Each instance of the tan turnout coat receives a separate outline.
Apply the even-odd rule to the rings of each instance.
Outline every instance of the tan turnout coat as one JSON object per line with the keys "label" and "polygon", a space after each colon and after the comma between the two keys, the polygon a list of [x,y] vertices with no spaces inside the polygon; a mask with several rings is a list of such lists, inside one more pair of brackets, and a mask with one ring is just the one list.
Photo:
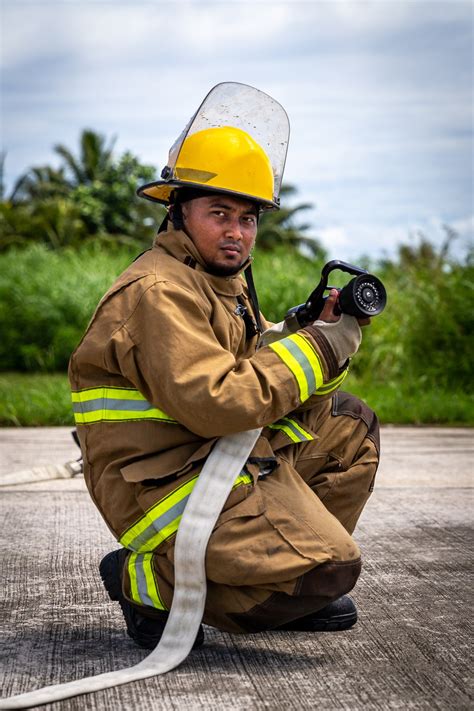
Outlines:
{"label": "tan turnout coat", "polygon": [[[236,515],[258,517],[269,507],[258,484],[263,462],[274,456],[275,450],[297,441],[318,439],[305,412],[321,410],[329,417],[330,397],[342,377],[328,340],[311,325],[281,343],[256,350],[257,337],[247,338],[243,318],[236,310],[239,296],[252,314],[245,282],[241,276],[219,277],[207,273],[197,250],[185,232],[170,230],[159,235],[151,249],[143,254],[122,274],[100,302],[83,338],[70,359],[69,374],[77,423],[84,459],[84,474],[90,494],[115,537],[132,552],[130,560],[148,550],[162,556],[160,563],[153,562],[157,586],[153,596],[134,594],[135,570],[125,573],[124,590],[131,600],[167,610],[172,596],[174,523],[151,539],[146,519],[152,511],[156,520],[164,521],[181,487],[194,478],[217,438],[229,433],[264,427],[251,460],[232,492],[219,521],[221,537],[215,535],[216,546],[222,545],[228,564],[217,561],[211,577],[219,584],[239,585],[253,559],[267,589],[271,589],[272,565],[281,568],[274,583],[291,595],[297,578],[318,564],[338,557],[325,549],[321,554],[321,539],[298,530],[298,509],[289,513],[283,538],[289,539],[293,528],[297,544],[274,546],[274,559],[256,549],[252,559],[248,546],[240,552],[231,524]],[[302,511],[317,498],[302,480],[296,483],[289,464],[281,467],[271,486],[279,487],[279,496],[301,502]],[[242,631],[242,623],[225,622],[209,613],[208,622],[229,630]],[[347,534],[346,557],[352,561],[358,557],[358,549]],[[208,571],[212,570],[213,536],[208,551]],[[248,575],[247,585],[259,584],[256,576]],[[235,567],[234,553],[247,561]],[[247,527],[254,540],[260,528]],[[257,603],[262,597],[250,595]]]}

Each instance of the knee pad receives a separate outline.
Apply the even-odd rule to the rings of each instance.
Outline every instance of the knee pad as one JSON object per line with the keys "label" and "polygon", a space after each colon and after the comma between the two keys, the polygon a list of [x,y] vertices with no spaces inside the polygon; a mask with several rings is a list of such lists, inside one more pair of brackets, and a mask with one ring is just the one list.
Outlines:
{"label": "knee pad", "polygon": [[327,601],[326,604],[336,599],[349,592],[355,585],[360,574],[361,568],[361,561],[360,557],[354,560],[344,561],[329,561],[318,566],[302,576],[299,580],[295,593],[297,596],[323,598]]}
{"label": "knee pad", "polygon": [[361,400],[352,394],[342,391],[338,391],[333,395],[332,416],[339,416],[344,415],[363,421],[367,428],[367,436],[375,445],[378,455],[380,452],[380,443],[379,422],[377,416],[374,411]]}

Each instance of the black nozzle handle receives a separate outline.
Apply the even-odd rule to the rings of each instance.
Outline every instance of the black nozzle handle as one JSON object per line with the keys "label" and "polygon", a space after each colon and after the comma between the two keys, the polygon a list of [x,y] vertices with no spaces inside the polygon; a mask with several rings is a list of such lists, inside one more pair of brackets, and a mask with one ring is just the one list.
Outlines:
{"label": "black nozzle handle", "polygon": [[[300,326],[303,327],[309,323],[317,319],[323,308],[325,300],[324,293],[328,288],[328,278],[330,273],[337,269],[341,271],[357,277],[368,274],[367,270],[361,268],[340,260],[331,260],[325,264],[322,269],[320,282],[310,295],[306,303],[292,309],[294,315],[297,319]],[[286,315],[289,316],[290,312]]]}
{"label": "black nozzle handle", "polygon": [[325,264],[322,270],[322,278],[327,278],[331,272],[337,269],[346,273],[356,276],[367,274],[367,270],[361,268],[351,264],[345,262],[341,260],[332,260]]}
{"label": "black nozzle handle", "polygon": [[306,303],[297,309],[296,314],[299,323],[302,327],[313,321],[318,317],[322,310],[324,305],[324,292],[327,288],[328,278],[330,273],[337,269],[355,276],[365,275],[368,271],[340,260],[332,260],[325,264],[321,273],[321,280],[316,288],[309,297]]}

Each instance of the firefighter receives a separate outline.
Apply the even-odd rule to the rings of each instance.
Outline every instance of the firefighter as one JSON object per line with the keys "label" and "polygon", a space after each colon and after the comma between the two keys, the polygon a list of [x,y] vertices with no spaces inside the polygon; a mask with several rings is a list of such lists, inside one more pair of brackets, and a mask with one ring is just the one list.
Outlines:
{"label": "firefighter", "polygon": [[[264,346],[258,331],[268,326],[241,274],[250,263],[261,210],[276,208],[274,170],[265,149],[247,132],[230,124],[189,133],[182,140],[174,166],[164,171],[164,178],[139,189],[139,195],[166,205],[169,210],[151,249],[139,257],[118,279],[99,303],[85,334],[71,358],[69,370],[75,416],[84,459],[84,473],[90,495],[121,547],[104,557],[99,570],[109,596],[120,604],[129,634],[141,647],[154,648],[160,639],[172,601],[174,581],[174,541],[184,507],[209,452],[221,435],[262,427],[262,433],[234,485],[211,536],[206,553],[207,598],[203,622],[224,631],[243,633],[272,629],[327,630],[347,629],[355,623],[358,611],[347,593],[354,587],[361,568],[360,552],[351,535],[372,489],[378,461],[378,425],[374,414],[364,403],[338,389],[360,344],[361,330],[355,317],[334,314],[337,292],[332,291],[317,322]],[[201,627],[195,646],[204,641]]]}

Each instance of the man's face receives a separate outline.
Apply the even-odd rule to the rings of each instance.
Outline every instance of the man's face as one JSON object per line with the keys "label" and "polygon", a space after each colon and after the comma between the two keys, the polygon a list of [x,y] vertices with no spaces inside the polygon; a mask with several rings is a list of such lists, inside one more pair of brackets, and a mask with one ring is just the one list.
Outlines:
{"label": "man's face", "polygon": [[191,200],[182,204],[182,210],[184,229],[192,240],[211,273],[224,276],[235,274],[247,260],[254,244],[257,232],[257,208],[255,204],[247,200],[229,196],[225,194],[216,194]]}

